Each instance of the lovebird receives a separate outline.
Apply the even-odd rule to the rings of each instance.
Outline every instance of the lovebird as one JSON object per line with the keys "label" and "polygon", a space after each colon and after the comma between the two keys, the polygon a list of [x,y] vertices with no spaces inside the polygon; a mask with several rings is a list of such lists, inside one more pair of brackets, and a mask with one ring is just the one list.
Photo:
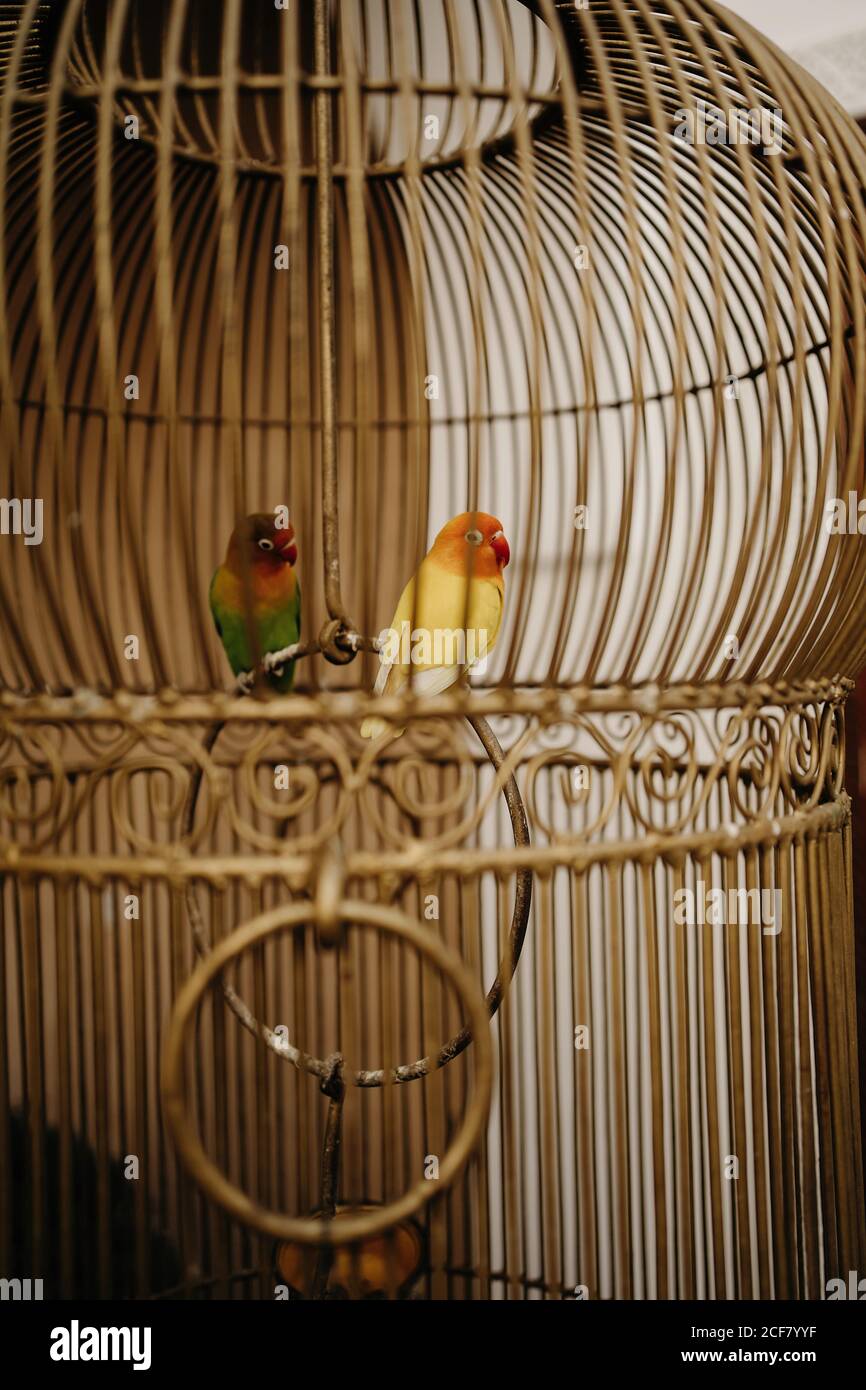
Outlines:
{"label": "lovebird", "polygon": [[[215,572],[209,590],[211,612],[233,672],[237,675],[252,671],[266,654],[279,651],[299,641],[301,622],[301,596],[295,569],[298,553],[293,526],[277,530],[273,513],[258,513],[247,517],[237,525],[231,537],[224,562]],[[267,674],[266,683],[275,693],[286,694],[293,687],[295,662],[288,662],[282,671]],[[258,643],[250,640],[254,631]]]}
{"label": "lovebird", "polygon": [[[415,575],[405,587],[380,653],[381,667],[373,690],[377,696],[396,694],[407,684],[411,665],[413,691],[430,696],[450,688],[474,663],[492,650],[499,633],[504,605],[504,569],[510,561],[510,549],[500,521],[489,514],[467,512],[454,517],[439,533]],[[375,739],[392,727],[383,719],[371,716],[362,722],[361,737]]]}

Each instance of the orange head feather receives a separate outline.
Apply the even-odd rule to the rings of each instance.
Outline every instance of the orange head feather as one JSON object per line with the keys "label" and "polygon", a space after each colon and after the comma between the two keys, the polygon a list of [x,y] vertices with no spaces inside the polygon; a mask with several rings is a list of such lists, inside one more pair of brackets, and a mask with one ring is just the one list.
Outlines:
{"label": "orange head feather", "polygon": [[465,512],[455,517],[444,526],[436,538],[430,552],[430,557],[448,571],[454,573],[470,573],[478,578],[497,579],[510,560],[510,550],[501,522],[492,515],[481,512]]}

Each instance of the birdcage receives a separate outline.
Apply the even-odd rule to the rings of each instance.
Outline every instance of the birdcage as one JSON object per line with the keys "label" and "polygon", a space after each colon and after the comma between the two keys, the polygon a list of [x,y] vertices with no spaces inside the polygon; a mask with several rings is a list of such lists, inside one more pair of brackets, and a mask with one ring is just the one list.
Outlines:
{"label": "birdcage", "polygon": [[[866,151],[856,127],[819,86],[747,24],[710,0],[307,0],[30,0],[0,6],[0,631],[0,886],[2,890],[0,1271],[69,1295],[507,1299],[824,1297],[827,1281],[866,1261],[856,1053],[849,801],[844,789],[844,701],[866,652],[858,489],[863,488]],[[498,516],[512,543],[502,632],[484,671],[440,694],[371,695],[394,602],[443,523],[464,510]],[[298,538],[303,620],[292,694],[235,687],[207,612],[208,581],[240,516],[287,506]],[[373,711],[393,730],[370,744],[358,730]]]}

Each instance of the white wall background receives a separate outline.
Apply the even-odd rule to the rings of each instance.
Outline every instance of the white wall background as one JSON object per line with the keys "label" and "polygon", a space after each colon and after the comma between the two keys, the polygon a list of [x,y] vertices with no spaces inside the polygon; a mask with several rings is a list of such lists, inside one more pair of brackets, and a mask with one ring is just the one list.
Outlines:
{"label": "white wall background", "polygon": [[866,114],[866,5],[862,0],[760,0],[727,0],[728,8],[741,16],[792,55],[817,77],[852,114],[859,116]]}

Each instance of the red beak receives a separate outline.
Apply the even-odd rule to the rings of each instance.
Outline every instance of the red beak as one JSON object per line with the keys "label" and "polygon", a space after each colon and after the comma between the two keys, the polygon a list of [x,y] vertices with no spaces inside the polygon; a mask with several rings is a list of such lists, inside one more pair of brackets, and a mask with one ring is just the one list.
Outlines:
{"label": "red beak", "polygon": [[294,566],[298,557],[298,552],[294,537],[293,531],[289,530],[286,534],[283,544],[277,547],[277,554],[282,561],[289,564],[290,566]]}
{"label": "red beak", "polygon": [[491,545],[500,568],[506,567],[510,561],[510,550],[509,545],[504,533],[498,532],[491,538]]}

